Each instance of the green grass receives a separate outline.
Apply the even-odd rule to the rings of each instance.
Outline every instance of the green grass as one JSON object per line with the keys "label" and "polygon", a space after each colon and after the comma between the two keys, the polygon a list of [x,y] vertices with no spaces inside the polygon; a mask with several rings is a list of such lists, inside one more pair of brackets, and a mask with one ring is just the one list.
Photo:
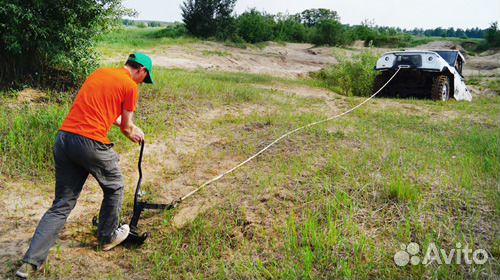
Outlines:
{"label": "green grass", "polygon": [[493,79],[495,80],[489,80],[487,83],[487,88],[489,88],[498,93],[500,93],[500,81],[497,79]]}
{"label": "green grass", "polygon": [[134,51],[142,51],[156,47],[172,45],[180,45],[198,42],[200,40],[192,37],[180,37],[176,38],[166,37],[162,37],[158,38],[164,28],[136,28],[133,27],[129,28],[125,28],[114,31],[106,35],[98,40],[97,47],[98,52],[104,57],[122,56]]}
{"label": "green grass", "polygon": [[[496,95],[476,96],[472,102],[376,99],[358,110],[337,120],[306,129],[284,140],[242,168],[187,200],[179,209],[166,212],[162,215],[145,215],[140,227],[152,234],[143,248],[132,250],[118,250],[106,259],[119,265],[107,275],[86,274],[72,275],[68,267],[53,266],[50,259],[41,275],[47,279],[70,275],[82,278],[200,278],[223,279],[243,278],[290,279],[343,278],[353,279],[395,278],[414,279],[493,279],[499,276],[499,239],[500,197],[498,192],[500,131],[498,121],[500,97]],[[254,85],[268,85],[275,82],[304,86],[322,86],[315,81],[278,79],[264,75],[164,69],[158,68],[155,73],[156,86],[142,86],[137,121],[151,140],[171,139],[187,128],[194,130],[203,139],[217,138],[215,142],[197,146],[196,152],[175,156],[181,167],[177,173],[160,174],[173,180],[183,175],[192,175],[189,183],[195,185],[224,170],[219,164],[229,159],[238,163],[291,129],[333,115],[331,109],[320,99],[288,95],[279,91],[257,89]],[[54,134],[70,107],[71,100],[70,96],[59,100],[50,100],[41,105],[15,104],[12,97],[3,97],[0,115],[1,175],[8,178],[38,176],[50,181],[52,164],[50,156]],[[432,242],[444,249],[454,248],[457,242],[489,251],[494,255],[485,265],[441,265],[397,267],[392,260],[400,245],[416,242],[424,248]],[[183,208],[200,199],[207,199],[210,208],[180,229],[171,225],[172,218]],[[131,150],[132,146],[115,128],[110,136],[119,152]],[[364,100],[355,96],[334,99],[340,111]],[[131,198],[126,197],[123,210],[127,216],[131,213]],[[77,241],[88,240],[91,230],[84,231]],[[211,115],[215,110],[223,113]]]}

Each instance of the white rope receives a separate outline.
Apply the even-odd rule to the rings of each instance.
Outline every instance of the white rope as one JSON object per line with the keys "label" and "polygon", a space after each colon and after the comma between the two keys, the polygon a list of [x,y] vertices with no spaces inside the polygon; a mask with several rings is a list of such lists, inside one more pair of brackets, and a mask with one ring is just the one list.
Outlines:
{"label": "white rope", "polygon": [[234,167],[228,170],[205,182],[196,189],[187,194],[174,203],[179,203],[208,185],[223,178],[226,175],[234,171],[247,163],[259,155],[284,138],[296,132],[312,126],[326,122],[342,116],[347,114],[353,111],[361,106],[370,100],[374,97],[389,84],[392,79],[397,75],[400,70],[400,68],[399,67],[395,73],[392,76],[379,90],[365,100],[359,104],[348,110],[340,114],[330,117],[326,119],[311,123],[301,127],[295,129],[284,134],[256,153],[244,161],[240,163]]}

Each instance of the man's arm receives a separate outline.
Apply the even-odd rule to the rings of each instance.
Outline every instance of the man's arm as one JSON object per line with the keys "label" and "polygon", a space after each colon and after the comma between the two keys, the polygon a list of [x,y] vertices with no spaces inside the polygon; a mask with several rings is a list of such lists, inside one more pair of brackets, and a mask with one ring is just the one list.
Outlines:
{"label": "man's arm", "polygon": [[136,143],[139,143],[144,140],[144,134],[141,129],[136,126],[133,122],[133,112],[129,111],[125,109],[122,109],[122,113],[121,118],[119,118],[114,122],[116,123],[120,122],[120,128],[122,133],[128,138],[132,141]]}

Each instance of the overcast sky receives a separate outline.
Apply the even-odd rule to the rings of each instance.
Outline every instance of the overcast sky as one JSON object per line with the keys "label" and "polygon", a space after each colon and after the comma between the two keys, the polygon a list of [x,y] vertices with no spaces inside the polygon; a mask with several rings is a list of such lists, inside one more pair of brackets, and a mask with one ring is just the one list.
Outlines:
{"label": "overcast sky", "polygon": [[[238,15],[250,8],[254,8],[274,14],[279,12],[293,14],[311,8],[327,8],[338,12],[342,23],[352,24],[358,24],[366,19],[374,21],[376,25],[399,27],[409,29],[418,28],[434,28],[439,27],[470,28],[474,27],[487,28],[491,22],[500,21],[500,0],[423,0],[417,1],[389,0],[267,0],[237,0],[235,11]],[[124,6],[135,9],[139,14],[137,18],[143,20],[182,21],[180,5],[184,0],[123,0]]]}

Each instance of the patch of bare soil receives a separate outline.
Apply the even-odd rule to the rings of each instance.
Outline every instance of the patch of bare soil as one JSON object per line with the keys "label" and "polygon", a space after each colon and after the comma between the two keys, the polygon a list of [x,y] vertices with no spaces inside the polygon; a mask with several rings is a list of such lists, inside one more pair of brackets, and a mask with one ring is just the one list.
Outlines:
{"label": "patch of bare soil", "polygon": [[251,48],[243,49],[225,46],[219,43],[211,42],[205,42],[203,43],[191,44],[180,46],[171,46],[164,48],[150,50],[150,54],[156,65],[167,67],[190,69],[212,69],[221,71],[240,72],[260,74],[267,74],[280,77],[291,77],[304,76],[313,71],[317,71],[329,65],[338,63],[333,55],[332,48],[320,47],[315,47],[310,44],[300,44],[290,43],[282,45],[274,43],[270,43],[262,49],[256,48]]}
{"label": "patch of bare soil", "polygon": [[463,47],[459,44],[454,42],[446,41],[434,41],[424,44],[420,45],[413,49],[428,50],[438,50],[453,49],[458,50],[464,53],[464,51]]}
{"label": "patch of bare soil", "polygon": [[339,113],[346,108],[346,102],[344,102],[345,96],[338,94],[326,89],[320,88],[316,88],[305,86],[297,86],[278,83],[275,83],[271,85],[254,85],[254,87],[275,91],[279,91],[291,96],[297,96],[307,98],[315,98],[322,99],[325,103],[330,109],[331,115]]}
{"label": "patch of bare soil", "polygon": [[[39,221],[45,212],[51,206],[54,190],[53,184],[37,182],[22,181],[0,182],[0,218],[1,225],[0,230],[0,278],[11,278],[14,270],[19,261],[28,248],[30,240]],[[61,250],[65,250],[70,244],[63,239],[72,231],[79,230],[86,230],[90,229],[88,225],[91,220],[93,215],[97,214],[101,197],[101,191],[94,179],[88,180],[83,189],[82,194],[75,208],[69,217],[65,229],[61,235]],[[82,221],[87,222],[87,227],[81,227]],[[73,251],[68,251],[69,254],[73,254]]]}
{"label": "patch of bare soil", "polygon": [[500,50],[495,50],[497,51],[492,51],[486,52],[476,56],[469,57],[463,71],[465,76],[481,75],[482,76],[500,76]]}

